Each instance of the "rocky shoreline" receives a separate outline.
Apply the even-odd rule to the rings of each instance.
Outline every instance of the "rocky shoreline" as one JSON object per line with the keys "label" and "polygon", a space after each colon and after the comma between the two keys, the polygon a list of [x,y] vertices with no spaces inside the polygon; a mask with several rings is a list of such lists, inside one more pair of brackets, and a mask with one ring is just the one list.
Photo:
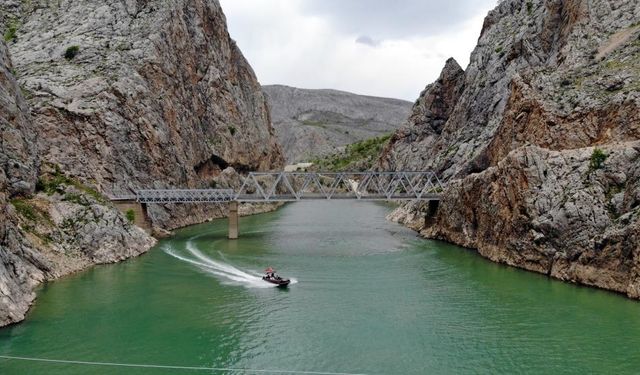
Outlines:
{"label": "rocky shoreline", "polygon": [[[632,142],[607,149],[607,166],[597,170],[590,169],[590,157],[594,148],[557,152],[553,152],[533,146],[514,151],[496,166],[461,180],[454,181],[446,190],[437,215],[430,220],[422,217],[420,206],[407,206],[399,208],[389,215],[387,219],[404,224],[417,231],[425,238],[441,240],[477,251],[479,255],[496,262],[547,275],[559,280],[613,291],[640,300],[640,269],[638,262],[640,255],[640,210],[631,208],[640,190],[638,183],[640,142]],[[616,173],[623,166],[632,166],[626,174]],[[577,164],[567,163],[574,159]]]}

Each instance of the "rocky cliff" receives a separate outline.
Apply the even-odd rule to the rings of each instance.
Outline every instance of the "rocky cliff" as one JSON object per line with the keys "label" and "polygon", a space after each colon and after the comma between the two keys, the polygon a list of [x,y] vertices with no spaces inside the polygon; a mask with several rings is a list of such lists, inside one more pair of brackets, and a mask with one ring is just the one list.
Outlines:
{"label": "rocky cliff", "polygon": [[9,201],[14,194],[29,194],[34,191],[36,179],[36,162],[35,151],[32,147],[34,135],[26,104],[20,94],[18,85],[11,73],[12,67],[5,44],[0,42],[0,183],[0,260],[0,326],[19,319],[34,298],[31,288],[44,277],[40,269],[45,268],[38,260],[38,256],[30,246],[18,228],[18,216]]}
{"label": "rocky cliff", "polygon": [[[33,110],[34,122],[39,124],[39,146],[43,158],[79,180],[108,195],[126,194],[137,188],[190,187],[207,187],[227,166],[239,170],[262,170],[281,167],[283,159],[271,126],[268,108],[255,74],[228,33],[220,4],[214,0],[148,2],[144,1],[86,1],[40,1],[22,2],[15,14],[16,37],[9,43],[19,81]],[[200,207],[186,211],[184,207],[157,207],[150,213],[157,225],[175,227],[201,221],[215,214],[218,209]]]}
{"label": "rocky cliff", "polygon": [[47,165],[41,168],[35,140],[38,130],[29,113],[28,107],[12,74],[14,70],[4,43],[0,43],[0,125],[0,304],[0,326],[21,320],[36,296],[31,289],[39,283],[65,274],[83,269],[93,264],[115,262],[144,252],[155,242],[142,231],[132,225],[95,191],[63,175],[58,171],[49,171]]}
{"label": "rocky cliff", "polygon": [[271,111],[274,128],[285,153],[287,164],[296,163],[332,154],[349,144],[384,135],[396,130],[409,114],[412,104],[402,100],[365,96],[334,90],[316,90],[302,89],[279,85],[263,85]]}
{"label": "rocky cliff", "polygon": [[405,206],[393,213],[393,218],[421,231],[423,235],[478,249],[479,253],[493,260],[539,272],[561,279],[614,290],[638,299],[640,277],[640,199],[638,145],[640,133],[640,3],[625,1],[538,0],[534,1],[505,0],[488,14],[469,65],[464,71],[452,60],[448,61],[439,79],[421,94],[406,125],[395,134],[381,156],[378,167],[394,169],[434,169],[450,181],[436,218],[425,220],[421,205]]}
{"label": "rocky cliff", "polygon": [[[228,184],[238,180],[237,170],[261,170],[281,167],[283,159],[271,126],[268,108],[253,71],[227,33],[225,19],[217,0],[147,2],[143,1],[6,1],[0,4],[1,29],[6,43],[0,43],[0,116],[1,126],[0,173],[0,326],[20,321],[35,298],[33,286],[96,264],[116,262],[143,253],[156,241],[118,212],[108,200],[107,196],[126,194],[139,187],[207,187],[215,183]],[[222,207],[166,206],[153,208],[150,213],[156,225],[171,228],[197,222],[222,214]]]}

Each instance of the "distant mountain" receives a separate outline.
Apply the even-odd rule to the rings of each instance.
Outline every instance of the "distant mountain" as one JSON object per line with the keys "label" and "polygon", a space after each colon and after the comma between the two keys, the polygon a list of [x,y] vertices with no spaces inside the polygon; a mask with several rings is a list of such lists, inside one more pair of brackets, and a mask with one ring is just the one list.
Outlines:
{"label": "distant mountain", "polygon": [[413,103],[404,100],[365,96],[340,91],[323,89],[319,90],[302,89],[279,85],[262,86],[271,110],[272,120],[276,133],[284,152],[287,164],[299,162],[334,153],[348,144],[383,135],[395,130],[408,119]]}

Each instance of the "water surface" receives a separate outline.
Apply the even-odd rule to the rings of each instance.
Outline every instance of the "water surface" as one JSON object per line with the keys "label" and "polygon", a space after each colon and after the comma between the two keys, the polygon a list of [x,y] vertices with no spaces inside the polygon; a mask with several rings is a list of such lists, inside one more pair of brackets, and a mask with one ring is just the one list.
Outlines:
{"label": "water surface", "polygon": [[[539,275],[491,263],[468,250],[438,242],[419,239],[411,231],[383,219],[390,207],[371,203],[343,202],[303,202],[288,205],[277,212],[240,219],[240,240],[226,240],[226,220],[180,229],[175,237],[162,241],[146,255],[117,265],[103,266],[40,287],[37,303],[24,323],[0,330],[0,355],[103,362],[372,374],[527,373],[581,374],[588,373],[638,373],[640,366],[640,304],[611,293],[562,283]],[[115,368],[83,365],[26,362],[0,359],[0,374],[187,374],[195,371],[172,369]],[[260,282],[259,272],[268,265],[297,281],[286,291]],[[239,371],[196,371],[213,374],[252,374]]]}

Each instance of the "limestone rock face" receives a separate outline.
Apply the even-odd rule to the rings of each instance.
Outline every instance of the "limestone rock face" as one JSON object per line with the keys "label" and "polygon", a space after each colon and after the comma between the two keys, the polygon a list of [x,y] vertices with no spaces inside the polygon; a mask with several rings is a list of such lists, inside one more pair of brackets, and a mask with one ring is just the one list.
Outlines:
{"label": "limestone rock face", "polygon": [[346,145],[367,139],[384,135],[396,130],[405,120],[410,113],[411,103],[402,100],[367,96],[332,90],[310,90],[278,85],[263,86],[270,108],[274,127],[288,164],[306,161],[334,153]]}
{"label": "limestone rock face", "polygon": [[32,290],[33,286],[43,279],[48,267],[45,261],[32,247],[20,231],[18,225],[18,218],[14,208],[8,201],[17,194],[28,194],[34,191],[37,171],[35,151],[32,147],[34,135],[27,108],[16,81],[12,74],[13,67],[4,42],[0,42],[0,243],[0,326],[20,320],[35,296]]}
{"label": "limestone rock face", "polygon": [[35,298],[34,287],[41,282],[83,269],[94,264],[116,262],[144,252],[156,242],[140,229],[132,225],[110,205],[73,186],[61,183],[53,194],[38,193],[34,198],[37,177],[40,171],[40,164],[35,139],[38,130],[29,113],[28,108],[13,74],[14,69],[3,41],[0,45],[0,146],[0,326],[20,321]]}
{"label": "limestone rock face", "polygon": [[[539,0],[529,2],[505,0],[487,16],[478,44],[462,77],[455,79],[455,68],[450,60],[436,84],[429,86],[414,108],[414,112],[404,129],[399,130],[390,146],[382,156],[382,165],[397,169],[409,166],[437,169],[445,177],[460,177],[486,169],[517,147],[530,143],[553,149],[584,147],[594,144],[637,139],[640,135],[637,106],[640,95],[638,44],[640,6],[635,2],[606,0],[587,2],[578,0],[564,1]],[[443,90],[440,86],[454,93],[461,89],[460,95],[443,95],[435,102],[428,102],[429,113],[425,114],[421,103],[433,91]],[[448,116],[431,116],[444,102],[451,112]],[[442,130],[437,136],[428,136],[429,128]]]}
{"label": "limestone rock face", "polygon": [[[454,59],[449,59],[437,81],[427,86],[413,106],[408,122],[412,126],[406,126],[394,133],[388,145],[383,152],[379,163],[383,170],[397,169],[412,170],[419,170],[425,163],[425,159],[429,154],[429,150],[421,147],[430,147],[441,135],[443,128],[461,96],[464,86],[464,72]],[[417,159],[416,155],[424,155]]]}
{"label": "limestone rock face", "polygon": [[[394,212],[392,218],[420,230],[426,236],[443,239],[472,248],[491,259],[553,276],[561,279],[614,290],[638,299],[638,199],[638,142],[640,136],[640,3],[620,0],[569,1],[549,0],[520,1],[505,0],[488,14],[468,67],[463,73],[449,61],[438,81],[427,88],[414,107],[413,114],[403,128],[396,133],[380,158],[379,167],[390,169],[433,169],[450,182],[436,219],[425,221],[423,205],[407,205]],[[606,155],[602,163],[593,163],[592,158],[597,159],[596,147]]]}
{"label": "limestone rock face", "polygon": [[[0,44],[0,326],[20,321],[35,298],[34,285],[97,264],[116,262],[146,252],[156,241],[130,223],[104,196],[127,194],[138,188],[229,186],[239,181],[237,170],[281,168],[283,159],[271,127],[268,106],[252,70],[227,32],[225,18],[216,0],[124,1],[6,1],[0,4],[1,31],[8,31],[8,46]],[[150,213],[158,226],[174,228],[221,215],[224,209],[216,207],[156,206]]]}
{"label": "limestone rock face", "polygon": [[423,229],[422,234],[428,237],[442,239],[478,249],[480,254],[492,260],[546,274],[564,280],[606,288],[637,298],[640,276],[640,141],[604,147],[607,157],[602,169],[593,169],[590,165],[593,148],[553,151],[533,146],[520,148],[510,153],[495,166],[477,174],[452,182],[439,208],[436,223]]}
{"label": "limestone rock face", "polygon": [[13,74],[14,69],[5,44],[1,41],[0,46],[0,109],[0,137],[0,188],[6,195],[11,196],[17,194],[28,194],[34,191],[37,174],[37,150],[34,146],[36,137],[33,124],[30,117],[28,107],[24,99],[20,93],[20,89]]}
{"label": "limestone rock face", "polygon": [[[214,177],[230,165],[239,171],[281,168],[283,159],[270,123],[270,117],[263,93],[252,69],[228,34],[224,15],[217,0],[173,0],[160,2],[107,0],[55,1],[34,1],[23,4],[17,17],[19,24],[16,40],[9,44],[20,83],[28,93],[28,101],[40,130],[39,145],[43,160],[59,165],[63,171],[109,195],[127,194],[135,189],[172,187],[195,188],[208,187]],[[212,212],[204,207],[188,212],[185,207],[165,207],[154,218],[160,226],[175,227],[202,221]],[[162,222],[162,217],[173,217],[173,223]]]}
{"label": "limestone rock face", "polygon": [[[55,192],[42,192],[14,203],[18,209],[19,224],[26,237],[47,261],[49,265],[48,277],[52,279],[73,272],[86,268],[94,264],[102,264],[118,262],[142,254],[157,242],[140,228],[132,224],[117,210],[107,202],[72,185],[60,185]],[[20,206],[30,207],[29,212],[21,212]]]}

